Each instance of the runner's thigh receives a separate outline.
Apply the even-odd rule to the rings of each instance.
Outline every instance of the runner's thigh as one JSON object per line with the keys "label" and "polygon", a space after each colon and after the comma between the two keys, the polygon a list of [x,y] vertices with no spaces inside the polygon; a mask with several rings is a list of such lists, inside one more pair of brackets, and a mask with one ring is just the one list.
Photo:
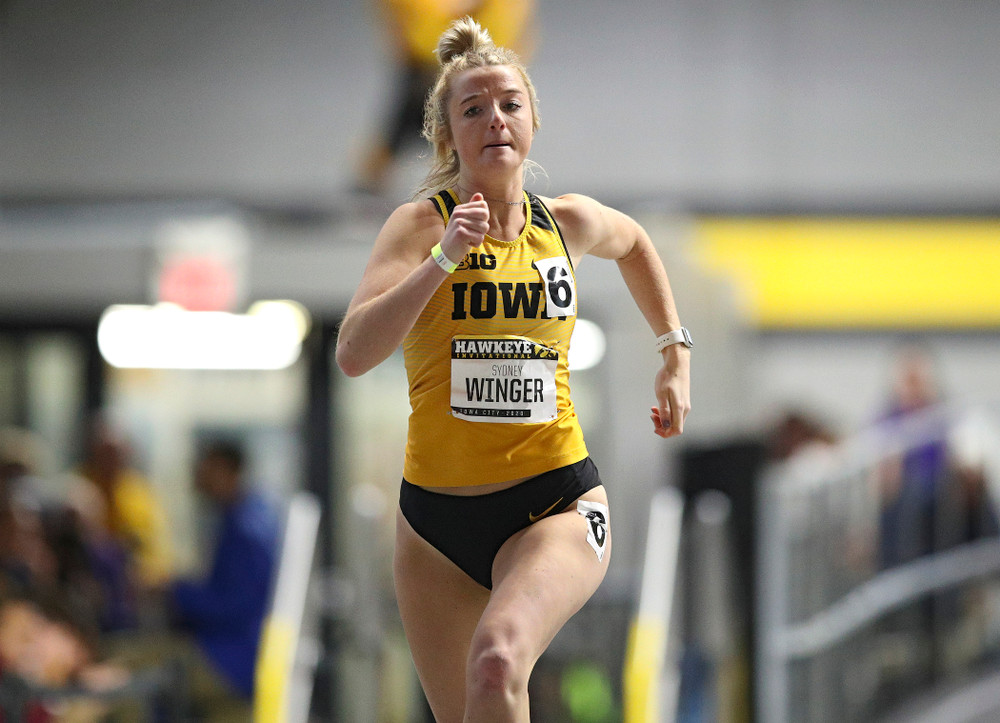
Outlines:
{"label": "runner's thigh", "polygon": [[[602,528],[580,512],[578,501],[565,511],[545,518],[517,533],[506,542],[495,559],[493,570],[494,591],[480,622],[477,644],[491,644],[497,641],[512,644],[533,663],[568,619],[577,612],[596,590],[607,572],[611,549],[610,526],[605,524]],[[607,515],[607,497],[603,487],[596,487],[583,495],[581,499],[602,505]]]}
{"label": "runner's thigh", "polygon": [[462,720],[465,706],[465,670],[471,638],[489,598],[489,591],[474,581],[415,532],[398,510],[394,563],[394,576],[398,606],[413,659],[425,693],[438,723],[449,723]]}

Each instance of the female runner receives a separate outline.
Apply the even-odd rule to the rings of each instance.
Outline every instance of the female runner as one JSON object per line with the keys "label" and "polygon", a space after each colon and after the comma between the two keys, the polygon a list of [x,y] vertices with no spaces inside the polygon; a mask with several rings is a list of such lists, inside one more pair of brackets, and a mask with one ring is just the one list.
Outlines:
{"label": "female runner", "polygon": [[653,431],[663,438],[681,434],[689,407],[689,335],[680,323],[665,270],[646,232],[630,217],[579,194],[544,199],[523,189],[524,167],[539,120],[535,90],[518,56],[494,44],[477,22],[465,17],[441,36],[437,52],[442,68],[425,107],[425,134],[434,148],[434,164],[417,199],[394,210],[380,232],[368,264],[340,328],[336,360],[346,375],[359,376],[380,363],[403,343],[411,409],[396,534],[394,578],[401,617],[422,686],[438,722],[529,721],[528,680],[534,664],[561,627],[598,588],[610,564],[611,534],[607,495],[587,449],[569,394],[567,356],[577,305],[575,269],[585,254],[613,260],[655,336],[664,363],[654,379]]}

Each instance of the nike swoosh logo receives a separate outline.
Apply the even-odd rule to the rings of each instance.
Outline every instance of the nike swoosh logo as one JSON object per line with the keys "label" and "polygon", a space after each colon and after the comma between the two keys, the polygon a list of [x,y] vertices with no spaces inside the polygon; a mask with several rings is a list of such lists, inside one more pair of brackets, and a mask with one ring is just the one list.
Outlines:
{"label": "nike swoosh logo", "polygon": [[541,513],[537,515],[531,514],[529,511],[529,522],[533,523],[549,514],[562,500],[564,498],[560,497],[559,499],[548,508]]}

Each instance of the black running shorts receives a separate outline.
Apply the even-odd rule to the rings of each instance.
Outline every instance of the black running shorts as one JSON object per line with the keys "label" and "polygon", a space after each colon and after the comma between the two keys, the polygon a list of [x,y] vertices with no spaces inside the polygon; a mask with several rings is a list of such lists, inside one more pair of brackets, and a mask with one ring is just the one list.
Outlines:
{"label": "black running shorts", "polygon": [[508,489],[476,496],[461,496],[432,492],[403,480],[400,492],[400,507],[404,516],[415,531],[477,582],[488,589],[492,589],[492,569],[494,558],[506,540],[539,519],[565,510],[586,492],[602,484],[596,465],[589,457],[577,463],[542,473]]}

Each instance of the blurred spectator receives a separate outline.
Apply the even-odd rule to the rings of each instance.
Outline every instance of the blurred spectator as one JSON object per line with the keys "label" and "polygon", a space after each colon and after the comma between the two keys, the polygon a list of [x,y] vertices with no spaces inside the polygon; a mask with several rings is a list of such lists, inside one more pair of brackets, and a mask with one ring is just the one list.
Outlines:
{"label": "blurred spectator", "polygon": [[200,457],[195,475],[196,487],[221,513],[221,522],[208,578],[201,581],[177,581],[172,586],[172,595],[180,624],[192,632],[213,664],[241,694],[249,698],[252,693],[254,669],[262,624],[270,601],[271,578],[275,570],[279,532],[279,519],[276,511],[262,495],[249,489],[244,479],[245,463],[243,450],[235,444],[217,442],[206,449]]}
{"label": "blurred spectator", "polygon": [[[134,555],[139,583],[145,587],[155,587],[162,584],[168,579],[171,565],[171,547],[166,515],[149,482],[131,464],[131,449],[122,434],[103,419],[97,419],[92,426],[88,441],[87,457],[78,471],[85,480],[94,485],[106,503],[106,511],[103,516],[107,531]],[[71,498],[86,498],[87,492],[71,491]]]}
{"label": "blurred spectator", "polygon": [[[913,345],[898,350],[893,365],[890,398],[878,422],[888,452],[875,470],[879,503],[877,569],[889,570],[936,552],[940,543],[939,531],[942,493],[947,487],[949,468],[946,419],[938,413],[942,401],[934,360],[925,347]],[[884,660],[876,700],[877,708],[890,708],[910,692],[931,683],[938,674],[942,655],[938,631],[953,626],[955,607],[952,594],[947,592],[923,597],[891,611],[879,621],[880,647],[883,651],[905,651],[915,661],[907,666],[893,665],[891,652],[882,652]]]}
{"label": "blurred spectator", "polygon": [[[897,456],[881,465],[878,473],[881,504],[881,530],[880,565],[884,569],[904,563],[929,553],[934,549],[936,502],[948,468],[948,454],[946,432],[942,424],[938,434],[931,434],[918,444],[910,445]],[[900,351],[895,362],[892,392],[887,408],[880,421],[891,435],[902,424],[922,413],[929,412],[941,402],[933,359],[925,349],[914,346]]]}
{"label": "blurred spectator", "polygon": [[[948,440],[952,474],[951,483],[940,497],[940,506],[947,525],[938,525],[938,550],[1000,536],[996,496],[997,474],[1000,469],[997,442],[1000,438],[1000,431],[989,417],[980,410],[971,410],[953,428]],[[941,646],[945,667],[952,669],[972,666],[990,655],[996,655],[996,625],[995,582],[987,578],[969,584],[954,594],[939,597],[939,606],[946,625]]]}
{"label": "blurred spectator", "polygon": [[95,484],[76,475],[60,483],[67,496],[65,500],[47,499],[43,505],[37,477],[40,444],[29,431],[8,428],[0,432],[0,593],[5,583],[14,589],[50,593],[57,589],[67,604],[105,630],[116,630],[135,626],[137,619],[131,553],[111,531],[107,519],[108,500]]}
{"label": "blurred spectator", "polygon": [[[81,610],[86,610],[102,631],[109,632],[133,629],[139,626],[140,589],[130,551],[110,530],[107,520],[107,500],[93,484],[75,480],[65,485],[69,490],[66,505],[50,512],[48,524],[51,544],[58,560],[58,580],[67,597]],[[145,602],[148,610],[152,601],[147,596]]]}
{"label": "blurred spectator", "polygon": [[0,500],[0,575],[3,581],[0,585],[0,590],[5,586],[27,588],[44,587],[54,584],[56,578],[57,560],[46,540],[40,517],[35,510],[21,506],[15,499]]}
{"label": "blurred spectator", "polygon": [[262,626],[270,601],[272,577],[275,571],[280,529],[278,513],[262,495],[250,489],[245,478],[244,452],[240,446],[226,442],[215,442],[200,453],[195,472],[195,488],[218,510],[220,517],[215,546],[207,576],[200,580],[176,580],[170,583],[167,591],[174,607],[176,635],[145,640],[123,639],[119,660],[132,664],[147,664],[172,658],[184,664],[191,686],[190,697],[201,721],[251,721],[254,672]]}
{"label": "blurred spectator", "polygon": [[0,593],[7,587],[24,588],[48,586],[55,583],[57,560],[47,542],[41,516],[41,506],[32,484],[33,475],[37,473],[37,446],[31,434],[23,430],[8,428],[0,431]]}
{"label": "blurred spectator", "polygon": [[959,542],[1000,535],[1000,524],[998,520],[998,499],[997,494],[1000,489],[1000,449],[997,444],[1000,439],[1000,431],[989,417],[980,411],[974,410],[966,415],[953,429],[948,442],[955,484],[949,498],[961,509],[960,522],[954,536]]}
{"label": "blurred spectator", "polygon": [[396,71],[395,87],[390,97],[384,123],[366,148],[356,184],[359,189],[378,194],[383,192],[392,175],[395,164],[406,147],[420,141],[423,124],[424,101],[437,74],[438,62],[434,52],[440,36],[454,20],[469,14],[490,32],[495,43],[519,53],[526,61],[532,46],[533,0],[378,0],[379,13],[387,28],[393,48]]}
{"label": "blurred spectator", "polygon": [[27,430],[15,427],[0,428],[0,493],[16,498],[21,505],[36,508],[40,505],[38,490],[34,489],[34,483],[39,472],[42,454],[41,443],[34,434]]}
{"label": "blurred spectator", "polygon": [[[34,605],[26,600],[11,598],[6,600],[0,599],[0,686],[7,685],[10,674],[24,677],[27,672],[28,662],[33,655],[36,635],[44,623],[42,614]],[[43,723],[52,719],[40,702],[31,702],[26,709],[7,711],[0,707],[0,722],[7,720],[5,713],[23,717],[28,723]],[[12,701],[8,702],[7,698],[13,696],[2,696],[5,709]],[[13,720],[21,720],[15,716]]]}
{"label": "blurred spectator", "polygon": [[783,412],[771,429],[765,442],[767,459],[772,462],[786,461],[802,450],[816,445],[826,447],[837,442],[836,435],[819,420],[805,412],[798,410],[790,409]]}
{"label": "blurred spectator", "polygon": [[93,660],[96,640],[67,614],[52,607],[47,608],[24,597],[13,599],[4,604],[1,617],[5,644],[0,654],[7,669],[38,685],[53,687],[63,686],[73,681],[83,668]]}
{"label": "blurred spectator", "polygon": [[[33,598],[15,596],[0,600],[0,687],[6,693],[14,678],[36,690],[56,690],[70,687],[82,691],[102,691],[124,685],[129,680],[126,670],[96,661],[96,639],[86,626],[75,619],[61,606],[53,602],[43,603]],[[38,700],[28,702],[27,706],[12,712],[15,720],[25,720],[29,723],[41,723],[45,721],[71,721],[78,723],[102,720],[107,707],[94,699],[67,698],[51,708]],[[24,688],[19,686],[16,695],[0,696],[8,704],[24,697]],[[0,721],[4,720],[0,710]]]}

